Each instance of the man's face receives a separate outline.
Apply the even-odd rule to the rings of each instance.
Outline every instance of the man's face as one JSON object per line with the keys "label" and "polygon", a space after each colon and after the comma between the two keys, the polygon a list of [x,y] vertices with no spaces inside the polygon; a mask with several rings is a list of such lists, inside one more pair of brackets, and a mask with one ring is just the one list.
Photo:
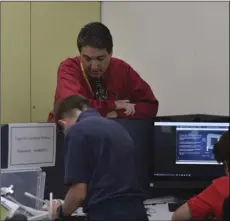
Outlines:
{"label": "man's face", "polygon": [[81,55],[81,59],[85,70],[88,75],[92,77],[97,78],[101,77],[105,72],[109,65],[112,54],[113,53],[109,54],[106,49],[100,49],[94,48],[88,46],[82,47],[80,55]]}

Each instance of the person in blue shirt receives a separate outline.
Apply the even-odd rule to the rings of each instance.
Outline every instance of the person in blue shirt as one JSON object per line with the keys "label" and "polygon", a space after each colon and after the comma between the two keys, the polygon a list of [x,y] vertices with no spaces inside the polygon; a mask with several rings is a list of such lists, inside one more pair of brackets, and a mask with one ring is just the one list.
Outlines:
{"label": "person in blue shirt", "polygon": [[95,109],[91,109],[86,98],[78,95],[74,95],[64,99],[57,103],[54,109],[55,120],[58,126],[65,133],[64,147],[68,148],[65,160],[65,183],[70,187],[64,201],[63,205],[53,204],[53,216],[60,218],[67,218],[81,206],[83,206],[83,210],[87,215],[87,221],[120,221],[144,221],[148,219],[143,202],[144,198],[144,192],[140,187],[138,180],[137,163],[138,165],[134,142],[126,130],[119,124],[113,120],[102,117]]}

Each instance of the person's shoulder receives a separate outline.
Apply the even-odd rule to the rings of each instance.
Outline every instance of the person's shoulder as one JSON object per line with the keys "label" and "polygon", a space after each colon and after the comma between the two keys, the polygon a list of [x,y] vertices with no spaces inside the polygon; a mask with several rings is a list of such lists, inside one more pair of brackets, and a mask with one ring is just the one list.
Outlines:
{"label": "person's shoulder", "polygon": [[139,76],[140,77],[139,75],[132,66],[125,61],[121,59],[113,57],[114,58],[111,58],[110,66],[110,70],[116,74],[116,77],[119,73],[120,75],[119,77],[125,76],[130,77],[135,77]]}
{"label": "person's shoulder", "polygon": [[127,78],[130,74],[131,67],[128,63],[123,60],[118,58],[112,57],[110,63],[109,72],[113,74],[112,75],[116,76],[117,81],[118,80],[122,80],[123,78]]}
{"label": "person's shoulder", "polygon": [[128,63],[121,59],[114,57],[112,57],[110,62],[112,67],[115,68],[113,67],[125,68],[129,68],[130,66]]}
{"label": "person's shoulder", "polygon": [[65,137],[68,139],[70,137],[83,137],[85,134],[84,126],[83,128],[81,122],[77,122],[79,123],[76,123],[71,126],[67,129]]}
{"label": "person's shoulder", "polygon": [[92,129],[93,132],[96,128],[96,131],[98,131],[98,125],[100,125],[101,129],[103,126],[103,128],[107,127],[109,128],[112,124],[113,126],[113,121],[104,117],[100,116],[91,116],[87,118],[80,121],[81,125],[84,127],[86,127],[88,132]]}
{"label": "person's shoulder", "polygon": [[79,134],[82,136],[84,136],[90,133],[88,132],[95,127],[92,126],[92,124],[94,125],[103,122],[106,118],[99,116],[91,116],[84,119],[82,119],[68,128],[67,133],[70,135],[76,136],[74,135]]}
{"label": "person's shoulder", "polygon": [[98,127],[100,127],[100,131],[102,134],[102,131],[106,132],[111,131],[111,128],[113,128],[113,129],[118,127],[123,128],[120,124],[113,120],[102,116],[91,116],[87,118],[82,120],[78,123],[79,127],[85,129],[83,128],[87,128],[85,132],[85,133],[98,132]]}
{"label": "person's shoulder", "polygon": [[75,77],[78,76],[80,76],[81,70],[80,63],[80,59],[77,55],[77,57],[69,58],[67,58],[61,62],[58,68],[58,76],[62,76],[67,74]]}
{"label": "person's shoulder", "polygon": [[65,59],[62,61],[61,62],[59,66],[59,68],[66,67],[75,67],[73,68],[79,67],[80,69],[80,58],[81,57],[77,56],[72,58],[69,57]]}
{"label": "person's shoulder", "polygon": [[213,180],[212,183],[213,185],[217,186],[221,185],[222,186],[228,186],[229,184],[229,176],[223,176],[219,178]]}
{"label": "person's shoulder", "polygon": [[215,188],[221,195],[228,196],[229,194],[229,176],[224,176],[219,178],[218,178],[212,181],[212,184]]}

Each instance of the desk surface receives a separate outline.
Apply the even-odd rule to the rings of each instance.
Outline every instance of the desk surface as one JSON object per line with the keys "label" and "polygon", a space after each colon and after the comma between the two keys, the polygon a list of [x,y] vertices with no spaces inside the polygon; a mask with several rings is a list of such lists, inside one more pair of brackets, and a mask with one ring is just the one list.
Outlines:
{"label": "desk surface", "polygon": [[165,204],[152,205],[146,206],[146,209],[148,216],[149,221],[162,220],[166,221],[170,221],[172,217],[173,213],[171,212],[169,212],[168,205],[167,203]]}
{"label": "desk surface", "polygon": [[[149,199],[144,202],[146,210],[148,215],[149,221],[162,220],[166,221],[170,221],[172,217],[173,213],[174,212],[170,212],[168,208],[168,203],[172,202],[176,202],[175,201],[174,197],[167,197],[163,198]],[[157,204],[155,205],[150,205],[152,204]]]}
{"label": "desk surface", "polygon": [[[157,221],[159,220],[170,221],[173,213],[171,212],[169,212],[168,205],[166,202],[165,204],[149,205],[146,206],[146,209],[148,216],[149,221]],[[79,216],[84,216],[86,215],[82,212],[82,208],[79,208],[76,215]]]}
{"label": "desk surface", "polygon": [[[170,221],[173,213],[169,211],[168,207],[168,203],[173,202],[175,201],[174,197],[167,197],[163,198],[149,199],[144,202],[146,210],[148,215],[149,221],[162,220],[166,221]],[[82,210],[82,208],[79,208],[76,213],[77,216],[85,216],[85,215]],[[152,204],[156,204],[157,205],[152,205]]]}

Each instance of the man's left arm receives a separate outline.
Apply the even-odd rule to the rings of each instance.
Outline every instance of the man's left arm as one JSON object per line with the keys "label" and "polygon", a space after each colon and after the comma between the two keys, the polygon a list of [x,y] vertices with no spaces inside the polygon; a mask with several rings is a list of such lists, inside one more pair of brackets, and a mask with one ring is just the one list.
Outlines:
{"label": "man's left arm", "polygon": [[153,93],[152,89],[150,87],[139,75],[134,69],[129,66],[127,70],[128,74],[128,78],[126,79],[128,82],[128,88],[130,96],[130,102],[135,104],[135,114],[126,116],[123,110],[117,110],[118,117],[124,118],[135,119],[147,119],[153,117],[157,115],[159,102],[158,101]]}
{"label": "man's left arm", "polygon": [[81,131],[75,132],[77,131],[71,131],[66,138],[66,142],[68,150],[66,158],[65,167],[65,183],[70,187],[64,201],[64,203],[61,208],[61,214],[64,217],[68,217],[80,207],[85,199],[87,194],[87,182],[89,178],[89,174],[87,162],[88,162],[87,148],[86,148],[84,136],[83,136]]}

